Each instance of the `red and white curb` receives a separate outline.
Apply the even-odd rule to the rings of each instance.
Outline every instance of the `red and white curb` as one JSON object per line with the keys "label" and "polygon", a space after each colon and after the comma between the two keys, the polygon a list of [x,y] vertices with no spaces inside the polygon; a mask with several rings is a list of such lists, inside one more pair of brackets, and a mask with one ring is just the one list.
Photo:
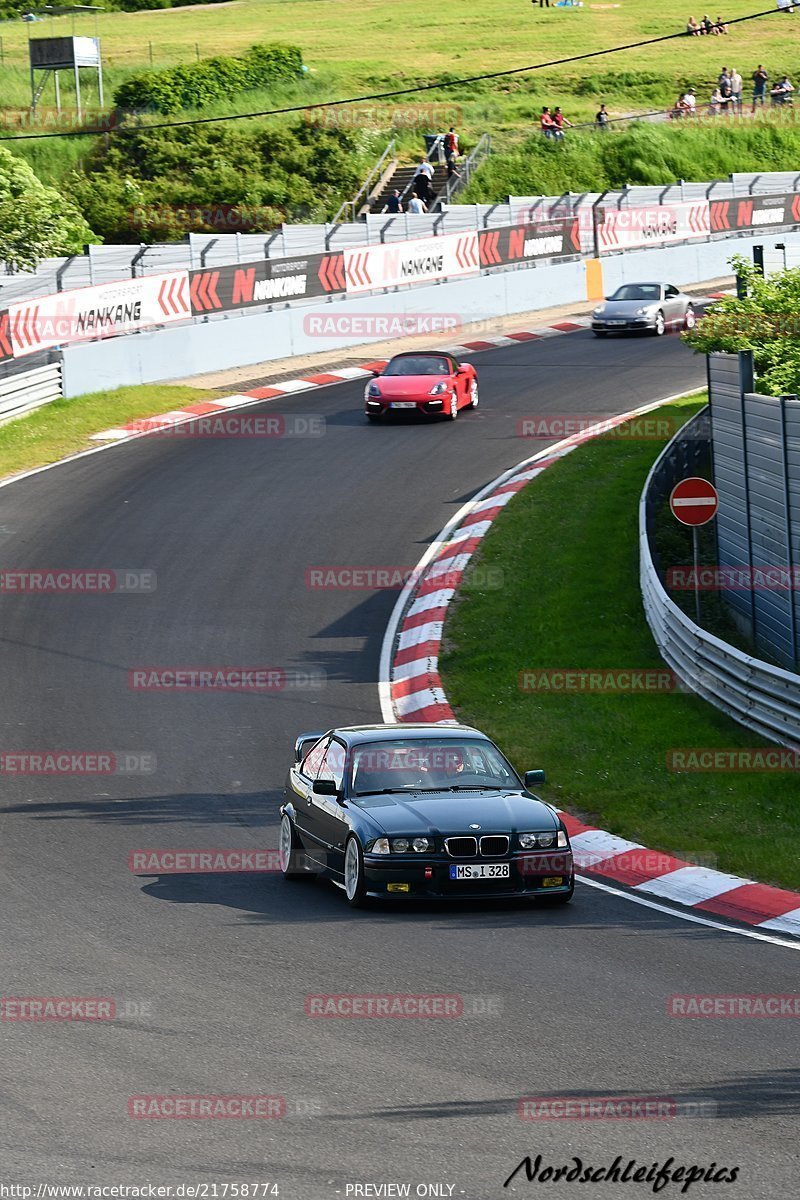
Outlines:
{"label": "red and white curb", "polygon": [[[423,556],[399,599],[385,637],[380,671],[382,715],[387,722],[457,723],[437,672],[446,612],[474,552],[505,505],[544,470],[588,440],[633,417],[660,407],[668,401],[659,401],[590,427],[524,461],[488,485],[460,510]],[[634,894],[688,907],[696,912],[744,923],[765,932],[800,935],[800,895],[679,860],[586,824],[562,810],[561,815],[571,837],[576,864],[584,875],[627,887]]]}

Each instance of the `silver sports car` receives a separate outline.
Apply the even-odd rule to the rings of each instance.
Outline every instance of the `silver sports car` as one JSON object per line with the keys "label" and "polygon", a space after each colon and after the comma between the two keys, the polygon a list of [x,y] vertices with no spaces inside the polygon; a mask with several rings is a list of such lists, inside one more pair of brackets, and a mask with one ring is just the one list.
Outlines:
{"label": "silver sports car", "polygon": [[595,336],[604,337],[607,333],[630,331],[647,331],[659,336],[663,335],[668,327],[688,329],[696,324],[696,315],[691,298],[671,285],[655,282],[642,283],[630,283],[622,285],[593,311],[591,326]]}

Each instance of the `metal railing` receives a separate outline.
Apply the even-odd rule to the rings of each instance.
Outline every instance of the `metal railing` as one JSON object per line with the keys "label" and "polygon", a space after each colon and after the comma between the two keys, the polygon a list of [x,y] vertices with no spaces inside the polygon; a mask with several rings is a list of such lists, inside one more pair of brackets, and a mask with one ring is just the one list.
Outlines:
{"label": "metal railing", "polygon": [[650,540],[655,512],[666,494],[669,482],[676,482],[688,469],[690,474],[701,453],[707,453],[707,439],[703,431],[708,425],[708,410],[704,409],[681,429],[663,451],[649,473],[640,499],[639,514],[640,581],[646,618],[662,657],[691,690],[740,723],[776,743],[794,748],[800,747],[800,676],[740,651],[697,625],[670,598],[662,584],[651,549]]}
{"label": "metal railing", "polygon": [[62,369],[60,361],[50,361],[13,374],[4,374],[0,379],[0,423],[3,423],[62,397]]}
{"label": "metal railing", "polygon": [[[392,139],[370,171],[361,187],[352,200],[346,201],[341,205],[334,218],[334,224],[340,224],[345,214],[349,213],[349,220],[355,223],[362,207],[369,204],[382,184],[390,165],[393,170],[397,162],[395,153],[396,141]],[[385,165],[390,157],[392,161],[389,165]]]}

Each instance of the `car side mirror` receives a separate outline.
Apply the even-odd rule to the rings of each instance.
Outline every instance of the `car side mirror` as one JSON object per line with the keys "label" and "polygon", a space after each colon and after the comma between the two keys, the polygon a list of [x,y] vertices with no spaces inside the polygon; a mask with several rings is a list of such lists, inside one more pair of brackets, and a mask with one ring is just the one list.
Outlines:
{"label": "car side mirror", "polygon": [[376,369],[371,370],[371,374],[373,378],[377,378],[381,376],[381,371]]}
{"label": "car side mirror", "polygon": [[324,735],[325,731],[302,733],[296,740],[294,748],[295,762],[298,763],[302,761],[311,749]]}
{"label": "car side mirror", "polygon": [[316,794],[337,797],[339,793],[338,789],[334,781],[326,779],[318,779],[313,781],[312,786],[312,791]]}
{"label": "car side mirror", "polygon": [[545,784],[546,780],[545,772],[543,769],[527,770],[524,775],[524,782],[526,789],[533,786]]}

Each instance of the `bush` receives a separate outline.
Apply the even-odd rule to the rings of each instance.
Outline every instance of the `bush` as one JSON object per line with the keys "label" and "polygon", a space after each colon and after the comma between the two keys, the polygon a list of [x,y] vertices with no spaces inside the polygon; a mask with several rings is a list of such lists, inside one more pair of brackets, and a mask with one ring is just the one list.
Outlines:
{"label": "bush", "polygon": [[85,244],[94,240],[95,236],[72,201],[65,198],[54,189],[43,184],[28,164],[0,146],[0,260],[15,270],[33,270],[42,258],[67,254],[81,253]]}
{"label": "bush", "polygon": [[132,112],[152,111],[168,115],[187,109],[201,109],[218,100],[225,99],[238,92],[271,86],[275,81],[296,79],[303,74],[302,53],[297,46],[274,44],[253,46],[241,57],[216,57],[204,59],[200,62],[133,75],[115,91],[113,100],[116,108]]}

